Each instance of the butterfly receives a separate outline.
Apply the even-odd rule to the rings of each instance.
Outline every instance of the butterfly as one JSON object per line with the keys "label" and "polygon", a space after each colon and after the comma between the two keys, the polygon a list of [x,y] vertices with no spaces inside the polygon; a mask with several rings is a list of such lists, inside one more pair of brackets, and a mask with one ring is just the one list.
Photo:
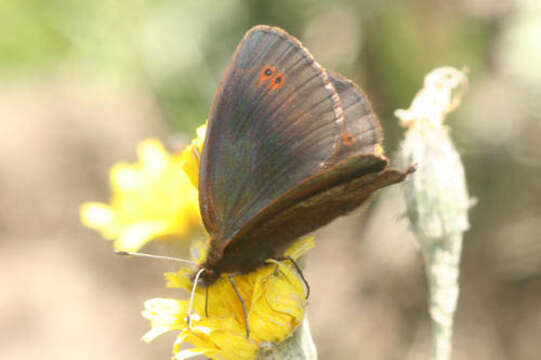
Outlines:
{"label": "butterfly", "polygon": [[249,30],[239,44],[226,70],[211,107],[206,136],[200,159],[199,200],[202,219],[210,238],[206,260],[199,267],[202,283],[208,286],[218,279],[222,273],[247,273],[264,265],[268,258],[280,258],[287,247],[296,239],[325,225],[360,206],[376,190],[402,181],[413,170],[411,166],[404,171],[388,168],[389,161],[382,153],[382,129],[365,94],[351,81],[320,66],[301,42],[280,28],[260,25]]}

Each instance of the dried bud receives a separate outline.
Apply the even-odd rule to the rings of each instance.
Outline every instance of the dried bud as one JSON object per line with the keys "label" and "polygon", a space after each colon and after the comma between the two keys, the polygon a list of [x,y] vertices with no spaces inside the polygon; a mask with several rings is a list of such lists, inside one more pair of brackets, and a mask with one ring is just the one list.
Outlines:
{"label": "dried bud", "polygon": [[404,184],[407,213],[411,226],[421,246],[425,260],[430,291],[430,313],[434,323],[435,345],[435,359],[444,360],[450,359],[453,319],[459,292],[458,282],[459,266],[462,244],[462,234],[469,228],[468,213],[471,202],[468,194],[464,170],[460,157],[449,135],[448,128],[443,125],[446,115],[455,109],[460,103],[462,95],[467,85],[467,79],[465,73],[450,67],[443,67],[433,71],[425,77],[424,88],[417,94],[408,110],[398,110],[394,113],[400,120],[402,125],[409,128],[401,146],[400,159],[404,164],[416,163],[419,168]]}

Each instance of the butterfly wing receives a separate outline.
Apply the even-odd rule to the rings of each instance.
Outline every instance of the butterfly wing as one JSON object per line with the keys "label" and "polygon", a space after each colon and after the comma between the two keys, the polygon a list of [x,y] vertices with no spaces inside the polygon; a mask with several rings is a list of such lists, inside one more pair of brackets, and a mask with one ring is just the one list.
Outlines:
{"label": "butterfly wing", "polygon": [[341,139],[339,147],[340,149],[334,159],[337,162],[350,157],[354,154],[375,154],[381,151],[381,144],[383,140],[383,132],[380,124],[367,97],[359,87],[355,85],[352,81],[334,72],[328,72],[331,83],[339,95],[344,116],[344,121],[341,125]]}
{"label": "butterfly wing", "polygon": [[210,114],[206,138],[202,153],[199,182],[200,202],[204,224],[212,237],[205,267],[221,271],[249,271],[260,265],[269,257],[278,255],[288,243],[297,237],[313,230],[352,210],[378,188],[403,180],[405,173],[386,169],[388,160],[380,154],[382,135],[380,125],[365,96],[352,82],[336,74],[329,74],[316,63],[300,42],[280,29],[263,26],[258,26],[249,31],[237,48],[215,98]]}
{"label": "butterfly wing", "polygon": [[332,153],[339,131],[336,123],[342,119],[339,99],[324,70],[316,63],[301,43],[280,29],[263,26],[257,26],[248,32],[239,45],[225,74],[210,111],[207,133],[201,159],[199,184],[200,202],[204,224],[213,238],[226,242],[246,223],[270,203],[291,187],[309,177],[321,167]]}

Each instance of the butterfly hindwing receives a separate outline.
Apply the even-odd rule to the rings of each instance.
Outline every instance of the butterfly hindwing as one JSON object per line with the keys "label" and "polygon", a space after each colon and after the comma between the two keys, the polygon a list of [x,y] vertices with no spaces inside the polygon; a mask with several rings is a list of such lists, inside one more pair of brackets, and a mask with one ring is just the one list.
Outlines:
{"label": "butterfly hindwing", "polygon": [[344,120],[343,124],[340,128],[340,145],[335,161],[339,161],[350,156],[357,153],[371,154],[379,152],[376,147],[381,145],[383,138],[383,132],[380,124],[367,97],[359,87],[355,85],[352,81],[334,72],[329,72],[329,77],[333,86],[339,95],[344,116]]}

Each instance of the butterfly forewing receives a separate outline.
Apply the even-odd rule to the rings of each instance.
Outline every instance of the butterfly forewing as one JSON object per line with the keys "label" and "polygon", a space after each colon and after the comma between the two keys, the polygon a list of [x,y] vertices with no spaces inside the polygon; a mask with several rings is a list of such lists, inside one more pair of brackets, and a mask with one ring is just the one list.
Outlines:
{"label": "butterfly forewing", "polygon": [[204,223],[212,237],[222,239],[224,244],[241,228],[264,208],[288,190],[316,173],[333,153],[340,130],[337,123],[342,117],[339,99],[325,72],[298,41],[279,29],[259,26],[248,32],[235,53],[216,96],[210,113],[207,133],[202,155],[199,180],[200,202]]}

